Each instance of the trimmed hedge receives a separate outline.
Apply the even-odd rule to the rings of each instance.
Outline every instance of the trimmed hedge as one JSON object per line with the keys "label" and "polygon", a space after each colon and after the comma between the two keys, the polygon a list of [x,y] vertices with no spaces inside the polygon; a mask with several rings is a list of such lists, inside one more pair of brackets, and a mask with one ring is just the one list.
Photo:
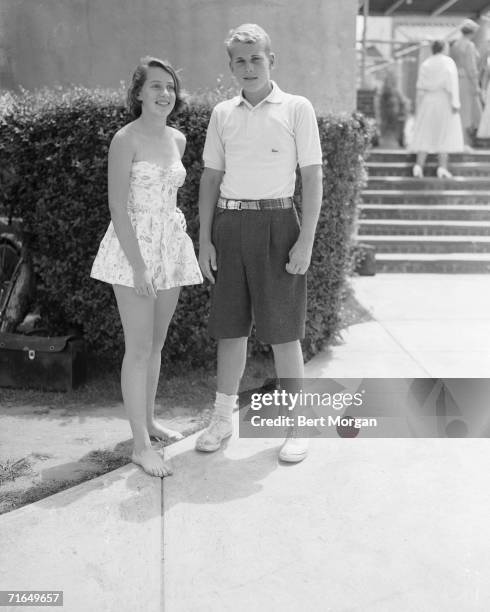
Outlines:
{"label": "trimmed hedge", "polygon": [[[37,279],[37,302],[52,333],[66,333],[67,329],[75,327],[82,330],[91,352],[97,356],[119,363],[123,348],[122,331],[111,287],[89,278],[90,268],[99,244],[110,220],[107,202],[107,152],[112,135],[129,120],[123,104],[123,93],[73,88],[67,91],[24,92],[0,107],[0,205],[5,215],[10,209],[23,220],[25,229],[29,232]],[[324,199],[308,281],[309,298],[307,332],[304,347],[308,356],[314,354],[334,337],[338,329],[340,306],[344,282],[349,266],[349,244],[358,200],[365,176],[363,156],[370,139],[370,126],[361,114],[349,116],[330,115],[318,119],[324,156]],[[168,334],[163,358],[199,365],[215,358],[215,348],[207,333],[206,325],[209,306],[209,284],[183,288],[177,310]],[[208,97],[190,99],[188,107],[173,123],[186,134],[188,145],[183,161],[187,171],[187,179],[178,196],[179,205],[186,216],[190,236],[196,241],[198,230],[198,189],[202,166],[201,155],[211,108]],[[270,349],[253,340],[251,350],[265,352]],[[296,196],[300,208],[300,180]]]}

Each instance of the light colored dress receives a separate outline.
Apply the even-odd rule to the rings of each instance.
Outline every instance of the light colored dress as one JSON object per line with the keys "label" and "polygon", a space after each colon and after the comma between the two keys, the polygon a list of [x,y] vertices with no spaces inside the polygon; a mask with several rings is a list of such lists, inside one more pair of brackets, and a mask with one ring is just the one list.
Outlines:
{"label": "light colored dress", "polygon": [[438,153],[447,153],[463,151],[464,143],[462,126],[460,114],[453,112],[452,107],[459,108],[460,104],[457,68],[453,60],[449,57],[441,53],[437,53],[425,60],[420,67],[417,83],[417,95],[419,102],[416,113],[411,141],[409,146],[410,150],[417,152]]}
{"label": "light colored dress", "polygon": [[[184,183],[186,172],[180,160],[165,168],[152,162],[138,161],[132,163],[127,207],[129,215],[139,246],[142,257],[152,276],[156,290],[161,290],[179,286],[198,284],[203,282],[191,239],[186,232],[186,222],[183,214],[176,204],[178,188]],[[133,287],[133,271],[116,235],[112,220],[102,240],[91,270],[90,277],[109,283]]]}

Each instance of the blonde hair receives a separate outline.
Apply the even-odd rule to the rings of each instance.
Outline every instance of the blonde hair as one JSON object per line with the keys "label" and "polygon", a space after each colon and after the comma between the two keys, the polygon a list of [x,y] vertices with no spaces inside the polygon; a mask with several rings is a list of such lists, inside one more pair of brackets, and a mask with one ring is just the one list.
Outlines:
{"label": "blonde hair", "polygon": [[250,24],[246,23],[230,30],[227,37],[224,42],[228,53],[231,58],[231,46],[236,42],[252,44],[261,41],[264,43],[266,53],[270,53],[271,49],[271,41],[269,36],[265,30],[256,24]]}

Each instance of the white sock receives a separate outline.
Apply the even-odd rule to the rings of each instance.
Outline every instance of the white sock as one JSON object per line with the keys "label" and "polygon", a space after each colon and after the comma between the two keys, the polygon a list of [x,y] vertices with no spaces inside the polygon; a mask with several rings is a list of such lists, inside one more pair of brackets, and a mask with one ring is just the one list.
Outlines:
{"label": "white sock", "polygon": [[215,410],[215,414],[222,419],[231,420],[233,411],[237,405],[238,395],[229,395],[217,392],[214,406]]}

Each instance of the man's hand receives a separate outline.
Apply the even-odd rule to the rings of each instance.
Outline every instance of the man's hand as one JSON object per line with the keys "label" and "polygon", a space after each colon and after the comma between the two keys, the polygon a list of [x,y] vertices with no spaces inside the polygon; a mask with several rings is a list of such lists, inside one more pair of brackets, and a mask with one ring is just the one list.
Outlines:
{"label": "man's hand", "polygon": [[289,261],[286,265],[286,271],[291,274],[306,274],[310,264],[312,252],[312,245],[300,239],[298,239],[289,252]]}
{"label": "man's hand", "polygon": [[217,268],[216,259],[216,252],[215,248],[213,244],[209,242],[200,246],[199,251],[199,264],[203,274],[213,285],[215,282],[215,277],[212,271],[216,272]]}

